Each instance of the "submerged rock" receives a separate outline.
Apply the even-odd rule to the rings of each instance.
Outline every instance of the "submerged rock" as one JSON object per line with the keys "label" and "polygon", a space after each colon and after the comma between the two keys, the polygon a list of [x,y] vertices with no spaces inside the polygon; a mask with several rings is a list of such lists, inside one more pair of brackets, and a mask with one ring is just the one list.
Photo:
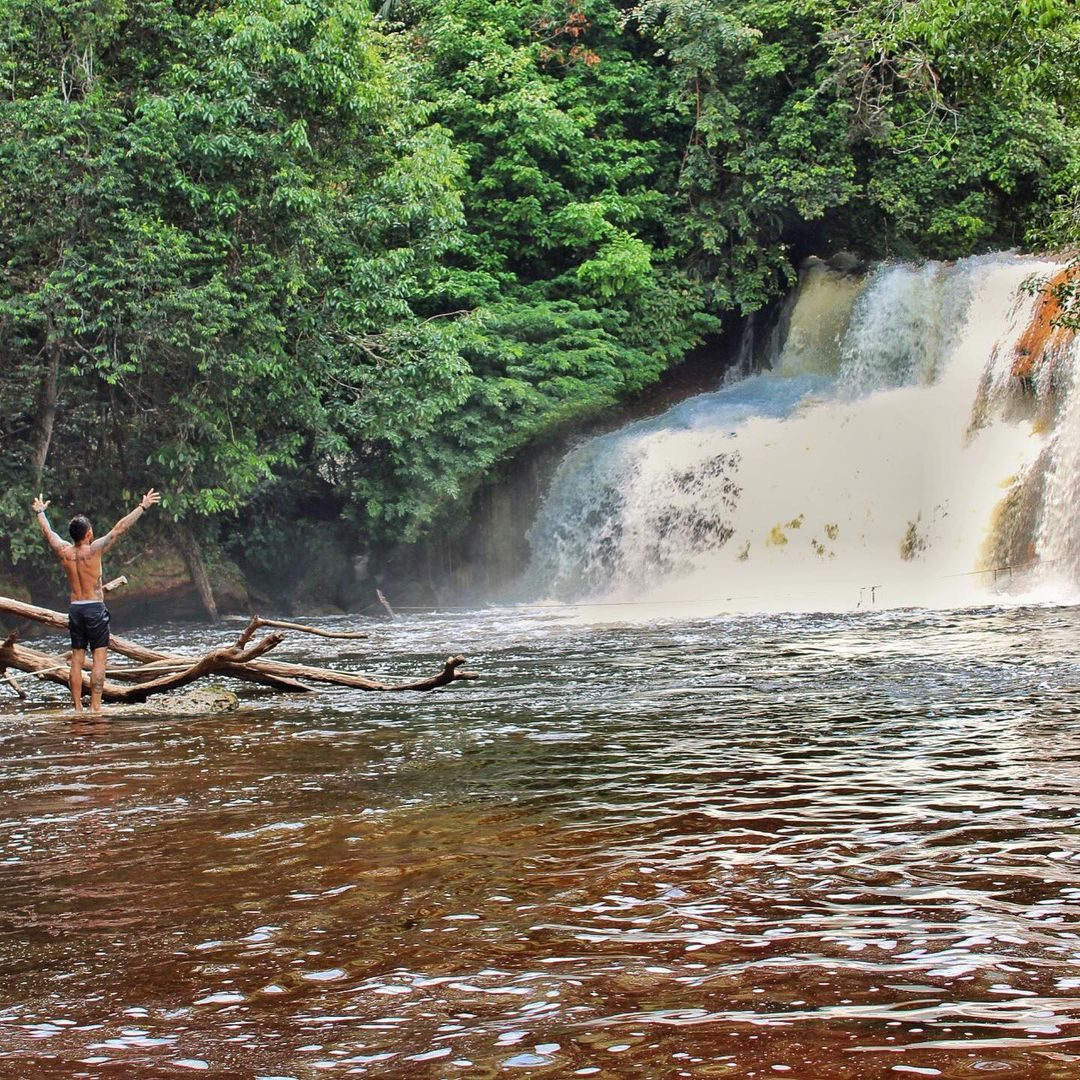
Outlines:
{"label": "submerged rock", "polygon": [[198,716],[231,712],[238,708],[239,701],[235,693],[218,686],[203,687],[151,698],[140,704],[110,706],[108,712],[114,718],[120,718],[126,715],[142,715],[149,714],[173,717]]}

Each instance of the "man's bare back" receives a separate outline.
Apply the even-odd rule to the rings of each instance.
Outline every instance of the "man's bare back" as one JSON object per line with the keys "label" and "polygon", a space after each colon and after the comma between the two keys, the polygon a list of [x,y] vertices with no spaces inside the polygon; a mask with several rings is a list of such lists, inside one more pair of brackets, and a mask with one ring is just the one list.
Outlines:
{"label": "man's bare back", "polygon": [[57,553],[70,583],[70,601],[103,600],[101,565],[101,552],[86,546],[69,545]]}

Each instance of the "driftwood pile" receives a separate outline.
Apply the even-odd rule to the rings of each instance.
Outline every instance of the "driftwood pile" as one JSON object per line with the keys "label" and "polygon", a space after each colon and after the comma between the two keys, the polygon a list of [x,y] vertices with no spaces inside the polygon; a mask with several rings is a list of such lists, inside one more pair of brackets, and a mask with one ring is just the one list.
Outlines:
{"label": "driftwood pile", "polygon": [[[197,658],[152,650],[111,634],[110,652],[138,662],[133,665],[107,667],[102,700],[114,703],[141,703],[151,696],[183,687],[207,676],[223,676],[290,693],[308,693],[314,689],[307,683],[326,683],[369,691],[429,691],[461,679],[478,679],[477,673],[459,670],[466,658],[459,656],[448,657],[440,673],[427,678],[400,684],[388,684],[360,674],[263,659],[285,636],[274,631],[253,642],[256,633],[263,628],[285,629],[332,638],[362,638],[368,635],[358,632],[332,632],[298,624],[253,617],[233,645],[214,649]],[[27,695],[7,669],[27,672],[51,682],[68,686],[70,657],[60,657],[18,644],[16,631],[0,643],[0,673],[22,699]],[[67,615],[0,596],[0,614],[35,621],[67,632]]]}

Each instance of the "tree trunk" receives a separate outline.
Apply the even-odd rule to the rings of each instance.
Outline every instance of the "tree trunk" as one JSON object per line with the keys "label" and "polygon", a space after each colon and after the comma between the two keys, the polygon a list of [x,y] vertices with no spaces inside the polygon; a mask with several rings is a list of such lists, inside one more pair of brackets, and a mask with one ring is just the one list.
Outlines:
{"label": "tree trunk", "polygon": [[188,569],[202,604],[211,621],[218,622],[220,618],[207,571],[203,560],[200,546],[194,534],[188,526],[177,525],[176,537],[181,554]]}
{"label": "tree trunk", "polygon": [[60,351],[58,343],[50,342],[46,345],[47,353],[47,362],[39,393],[37,415],[37,438],[32,457],[33,481],[34,492],[41,491],[45,463],[48,456],[55,423],[57,404]]}

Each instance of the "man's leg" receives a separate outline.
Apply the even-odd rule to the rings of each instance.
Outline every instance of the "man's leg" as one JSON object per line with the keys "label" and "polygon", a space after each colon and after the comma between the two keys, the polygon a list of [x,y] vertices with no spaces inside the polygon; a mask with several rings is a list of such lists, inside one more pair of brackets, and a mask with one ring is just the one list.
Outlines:
{"label": "man's leg", "polygon": [[102,696],[106,665],[107,647],[93,648],[92,655],[91,682],[91,699],[90,710],[91,714],[98,715],[102,710]]}
{"label": "man's leg", "polygon": [[82,701],[82,675],[85,653],[85,649],[72,649],[70,662],[69,685],[75,712],[80,714],[83,710]]}

